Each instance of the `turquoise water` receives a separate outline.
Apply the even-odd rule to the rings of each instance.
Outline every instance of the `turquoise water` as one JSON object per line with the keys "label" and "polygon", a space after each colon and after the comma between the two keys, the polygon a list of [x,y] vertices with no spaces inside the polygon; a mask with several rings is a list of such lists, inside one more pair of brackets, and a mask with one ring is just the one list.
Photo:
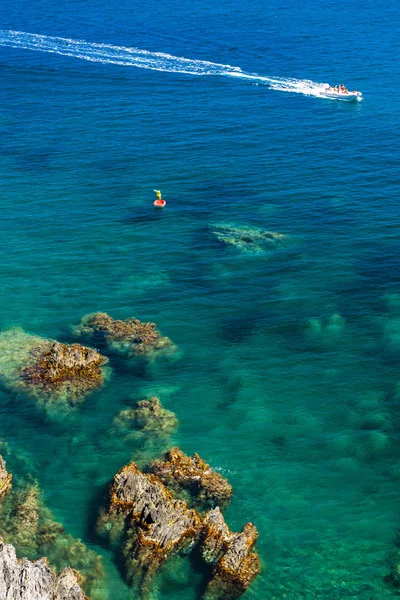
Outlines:
{"label": "turquoise water", "polygon": [[[0,436],[10,444],[8,463],[16,478],[29,472],[38,479],[47,505],[67,531],[104,555],[109,599],[128,600],[131,596],[108,549],[101,546],[92,529],[105,485],[129,458],[147,456],[138,442],[130,445],[110,434],[112,419],[122,409],[148,394],[158,394],[165,407],[176,413],[181,425],[170,441],[189,453],[196,452],[228,478],[236,493],[225,519],[237,531],[248,520],[257,524],[263,571],[244,597],[281,600],[396,597],[395,590],[385,583],[400,524],[399,414],[398,397],[400,334],[398,119],[396,32],[397,5],[393,2],[303,2],[292,8],[277,0],[268,6],[238,2],[128,5],[121,0],[112,5],[46,0],[1,6],[0,191],[2,200],[0,328],[18,325],[31,333],[70,342],[71,328],[86,313],[105,310],[115,318],[135,317],[151,321],[180,348],[176,359],[152,362],[111,360],[112,374],[105,386],[68,417],[52,417],[2,391]],[[287,236],[279,247],[257,255],[219,244],[209,229],[215,223],[228,222],[274,230]],[[199,576],[184,563],[164,576],[157,598],[199,599]],[[364,100],[353,105],[314,97],[316,83],[328,81],[362,89]],[[164,211],[153,211],[153,188],[161,188],[168,204]],[[71,39],[69,43],[48,37],[39,39],[9,30]],[[127,51],[130,45],[149,53]],[[184,63],[175,56],[201,62]],[[118,48],[96,47],[97,42]]]}

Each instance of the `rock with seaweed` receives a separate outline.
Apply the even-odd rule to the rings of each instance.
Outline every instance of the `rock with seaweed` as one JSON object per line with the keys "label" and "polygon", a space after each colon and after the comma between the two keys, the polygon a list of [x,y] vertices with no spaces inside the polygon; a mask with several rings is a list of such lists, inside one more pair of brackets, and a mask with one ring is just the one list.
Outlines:
{"label": "rock with seaweed", "polygon": [[155,324],[150,322],[145,323],[135,318],[129,318],[125,320],[115,320],[106,313],[102,313],[98,312],[84,316],[78,326],[75,327],[73,331],[76,336],[89,340],[94,344],[103,344],[109,352],[116,353],[128,357],[143,355],[154,355],[166,351],[172,351],[174,347],[170,339],[161,335],[157,330]]}
{"label": "rock with seaweed", "polygon": [[256,527],[251,523],[247,523],[240,533],[231,532],[225,522],[219,508],[215,508],[204,516],[200,547],[200,552],[203,559],[206,563],[213,566],[213,573],[204,596],[205,600],[233,600],[240,597],[246,590],[252,581],[260,573],[260,562],[257,553],[253,551],[258,535]]}
{"label": "rock with seaweed", "polygon": [[108,360],[95,350],[78,344],[68,345],[25,333],[22,329],[16,328],[5,331],[0,334],[0,379],[7,388],[16,393],[25,394],[46,405],[65,403],[67,405],[74,405],[82,401],[89,392],[103,384],[103,367]]}
{"label": "rock with seaweed", "polygon": [[65,568],[58,574],[51,568],[45,558],[30,562],[27,558],[17,559],[15,549],[12,545],[6,544],[0,537],[0,598],[7,600],[89,600],[80,587],[80,581],[79,574],[71,568]]}
{"label": "rock with seaweed", "polygon": [[102,598],[101,588],[104,578],[104,574],[101,557],[87,547],[80,541],[67,534],[61,524],[54,521],[51,514],[42,501],[40,491],[37,484],[20,484],[18,488],[12,490],[6,497],[0,508],[0,533],[7,543],[11,543],[16,549],[19,556],[35,559],[42,556],[46,556],[50,564],[58,570],[68,566],[79,571],[80,582],[87,592],[91,594],[95,600]]}
{"label": "rock with seaweed", "polygon": [[220,474],[215,471],[196,453],[191,457],[184,454],[178,447],[173,447],[166,452],[162,458],[153,462],[149,465],[148,470],[155,475],[174,493],[179,494],[183,490],[187,490],[190,494],[195,506],[201,509],[206,509],[211,507],[220,506],[222,509],[228,505],[232,497],[233,491],[231,486],[227,480]]}
{"label": "rock with seaweed", "polygon": [[128,408],[119,412],[112,422],[112,430],[120,433],[126,436],[132,434],[159,436],[169,436],[174,432],[179,423],[175,414],[162,406],[159,398],[155,397],[148,398],[137,401],[135,408]]}
{"label": "rock with seaweed", "polygon": [[238,225],[227,222],[213,223],[210,229],[217,240],[225,245],[233,246],[241,251],[257,254],[263,252],[267,249],[274,249],[285,237],[283,234],[248,225]]}
{"label": "rock with seaweed", "polygon": [[2,456],[0,456],[0,498],[4,497],[7,492],[11,489],[12,475],[8,473],[6,467],[6,463]]}
{"label": "rock with seaweed", "polygon": [[154,396],[137,401],[133,398],[127,400],[126,404],[132,404],[118,413],[113,420],[106,437],[102,439],[102,444],[110,448],[110,452],[122,451],[128,453],[127,458],[132,458],[141,469],[150,460],[166,451],[172,444],[172,435],[177,428],[179,423],[175,413],[163,407],[158,397]]}
{"label": "rock with seaweed", "polygon": [[107,510],[101,514],[98,523],[99,533],[111,538],[112,542],[119,544],[125,564],[126,578],[130,584],[139,586],[142,591],[146,590],[151,578],[171,554],[188,553],[197,542],[201,528],[200,519],[194,510],[190,510],[184,502],[175,499],[161,482],[154,475],[142,473],[134,462],[120,469],[110,486]]}

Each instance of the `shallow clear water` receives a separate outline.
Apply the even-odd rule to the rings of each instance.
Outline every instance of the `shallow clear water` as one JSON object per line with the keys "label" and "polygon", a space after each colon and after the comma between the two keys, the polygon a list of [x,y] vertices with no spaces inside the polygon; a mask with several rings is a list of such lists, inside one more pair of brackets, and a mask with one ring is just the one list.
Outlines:
{"label": "shallow clear water", "polygon": [[[106,548],[99,547],[92,526],[105,484],[139,450],[109,436],[113,416],[135,399],[154,392],[179,418],[180,426],[172,441],[189,453],[196,451],[229,479],[236,493],[225,517],[233,530],[252,520],[258,529],[263,572],[245,595],[249,598],[393,598],[396,592],[384,582],[400,523],[399,420],[396,386],[399,379],[400,328],[398,139],[396,129],[399,118],[396,40],[397,5],[393,2],[305,2],[292,6],[234,1],[129,5],[121,0],[110,4],[43,1],[1,4],[0,64],[3,76],[0,91],[0,193],[2,198],[0,328],[19,325],[27,331],[63,341],[70,340],[70,327],[88,312],[106,311],[116,318],[134,317],[152,321],[180,347],[177,361],[157,361],[149,365],[113,359],[111,380],[70,417],[50,418],[30,405],[1,392],[1,437],[26,458],[25,468],[11,456],[7,459],[16,476],[25,469],[37,477],[48,506],[67,531],[104,555],[110,599],[125,600],[131,596]],[[30,38],[20,34],[20,48],[6,46],[6,29],[118,46],[117,54],[126,57],[126,46],[237,67],[258,79],[226,75],[228,68],[213,76],[159,71],[56,54],[25,49]],[[209,226],[224,221],[261,227],[287,235],[279,249],[255,255],[216,243]],[[364,92],[362,103],[348,104],[314,98],[306,84],[291,83],[294,94],[272,89],[276,77],[347,84]],[[184,564],[164,578],[158,598],[198,599],[198,578]],[[153,189],[161,187],[168,204],[162,213],[152,210]]]}

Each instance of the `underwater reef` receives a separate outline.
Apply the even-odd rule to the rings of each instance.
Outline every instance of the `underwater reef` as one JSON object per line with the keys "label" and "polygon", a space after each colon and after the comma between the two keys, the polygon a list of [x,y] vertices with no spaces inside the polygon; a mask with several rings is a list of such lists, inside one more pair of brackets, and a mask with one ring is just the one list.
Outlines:
{"label": "underwater reef", "polygon": [[27,558],[17,559],[15,549],[12,545],[6,544],[0,537],[0,597],[4,600],[88,600],[87,596],[82,592],[79,581],[79,574],[71,568],[65,568],[58,574],[51,568],[45,558],[30,562]]}
{"label": "underwater reef", "polygon": [[233,246],[241,251],[255,254],[262,253],[267,249],[271,249],[281,242],[285,237],[285,235],[249,225],[238,225],[226,222],[212,224],[210,228],[212,233],[218,241],[226,245]]}
{"label": "underwater reef", "polygon": [[176,414],[163,407],[159,398],[154,396],[149,398],[134,401],[134,405],[121,410],[114,418],[110,428],[107,433],[107,438],[102,442],[110,448],[110,452],[115,452],[116,447],[135,448],[134,459],[136,463],[145,463],[151,458],[167,450],[173,443],[171,437],[179,424]]}
{"label": "underwater reef", "polygon": [[[130,584],[138,587],[142,595],[148,595],[152,578],[169,557],[176,554],[185,555],[197,547],[205,564],[212,568],[212,576],[207,586],[204,598],[216,600],[230,600],[240,597],[260,571],[259,557],[253,550],[258,534],[254,525],[248,522],[240,533],[232,533],[226,524],[219,508],[215,508],[203,515],[188,507],[186,502],[175,498],[156,474],[141,472],[135,463],[130,463],[122,468],[115,476],[109,490],[106,508],[101,511],[97,525],[98,534],[107,539],[124,561],[126,579]],[[200,457],[188,457],[175,447],[166,457],[179,456],[193,477],[193,468],[201,472],[203,466],[210,468]],[[203,477],[206,492],[205,499],[212,488],[208,480]],[[174,487],[182,477],[181,472],[177,469],[176,479],[172,476]],[[225,480],[223,486],[219,480],[215,489],[228,489]],[[166,477],[165,468],[161,476]],[[162,460],[159,465],[167,465]],[[200,492],[195,489],[195,497]],[[225,500],[227,494],[221,494]]]}
{"label": "underwater reef", "polygon": [[128,408],[121,411],[117,414],[112,423],[113,430],[117,433],[133,433],[153,434],[158,436],[171,434],[177,427],[179,423],[175,414],[162,406],[159,397],[150,397],[152,398],[139,400],[136,404],[136,408]]}
{"label": "underwater reef", "polygon": [[196,453],[192,457],[186,456],[179,448],[175,447],[168,450],[161,459],[152,462],[148,468],[150,472],[157,476],[168,489],[173,493],[179,494],[183,490],[188,490],[193,498],[194,504],[202,510],[212,507],[218,506],[222,508],[226,507],[229,503],[233,494],[232,488],[228,481],[221,475],[215,471]]}
{"label": "underwater reef", "polygon": [[31,397],[41,404],[47,405],[63,403],[70,406],[75,405],[83,401],[88,393],[103,384],[104,378],[102,367],[109,361],[95,350],[78,344],[68,345],[25,333],[22,329],[17,328],[0,332],[0,380],[6,388],[17,394],[21,393]]}
{"label": "underwater reef", "polygon": [[[19,556],[33,560],[46,555],[45,563],[58,571],[67,568],[73,568],[80,585],[95,599],[101,598],[99,590],[105,576],[101,557],[87,547],[79,540],[66,533],[62,525],[54,520],[51,513],[43,503],[37,482],[23,481],[11,491],[11,483],[8,487],[8,492],[1,497],[0,510],[0,534],[7,544],[12,544],[13,552],[17,551]],[[76,600],[73,595],[65,597]],[[10,596],[0,596],[0,598],[7,598]],[[59,597],[54,595],[55,600]]]}
{"label": "underwater reef", "polygon": [[92,344],[102,343],[108,351],[117,354],[128,357],[158,353],[167,349],[171,351],[174,347],[170,339],[161,335],[157,330],[154,323],[144,323],[135,318],[131,318],[124,320],[115,320],[106,313],[99,312],[84,316],[78,326],[73,329],[74,334],[79,337],[89,340]]}
{"label": "underwater reef", "polygon": [[[118,443],[135,450],[134,459],[116,474],[110,486],[105,507],[101,509],[96,526],[98,534],[107,540],[114,552],[117,562],[122,562],[126,581],[144,598],[149,596],[155,577],[168,559],[183,557],[195,551],[205,569],[204,600],[233,600],[241,595],[260,571],[260,561],[254,549],[258,534],[254,525],[248,522],[239,533],[231,532],[220,511],[230,503],[233,493],[230,483],[198,455],[189,456],[173,445],[172,436],[179,423],[175,414],[163,407],[159,398],[153,395],[139,400],[128,399],[126,407],[115,415],[102,443],[114,450]],[[0,567],[7,571],[0,575],[0,600],[2,588],[6,590],[4,597],[13,600],[86,600],[88,595],[94,600],[105,599],[104,572],[101,557],[65,531],[44,504],[38,484],[30,472],[15,479],[7,471],[6,464],[0,455]],[[19,328],[0,332],[0,380],[6,389],[17,395],[26,395],[45,407],[73,406],[81,402],[90,391],[102,385],[104,378],[104,367],[108,360],[97,351],[77,343],[68,345],[29,334]],[[154,323],[141,323],[138,319],[114,320],[105,313],[97,313],[83,318],[74,333],[126,357],[150,356],[175,346],[158,332]],[[28,586],[18,591],[18,578],[31,577],[31,571],[36,578],[32,589]]]}

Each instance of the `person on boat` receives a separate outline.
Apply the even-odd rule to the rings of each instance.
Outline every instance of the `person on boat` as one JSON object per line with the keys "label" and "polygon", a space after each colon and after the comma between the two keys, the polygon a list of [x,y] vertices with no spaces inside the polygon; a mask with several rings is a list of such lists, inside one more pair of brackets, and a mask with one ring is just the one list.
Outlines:
{"label": "person on boat", "polygon": [[161,200],[162,199],[161,192],[160,190],[154,190],[154,191],[156,194],[157,200]]}

